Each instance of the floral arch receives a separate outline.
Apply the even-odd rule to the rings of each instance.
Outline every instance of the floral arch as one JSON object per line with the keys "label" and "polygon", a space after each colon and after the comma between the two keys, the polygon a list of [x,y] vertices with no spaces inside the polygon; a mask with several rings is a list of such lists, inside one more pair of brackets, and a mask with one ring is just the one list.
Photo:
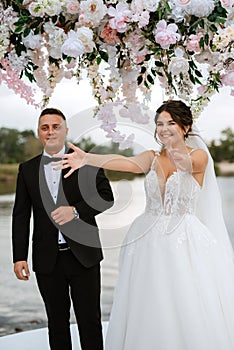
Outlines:
{"label": "floral arch", "polygon": [[[133,141],[133,135],[126,137],[116,130],[116,118],[112,108],[118,106],[120,115],[138,123],[148,123],[147,104],[151,97],[151,89],[157,79],[168,98],[179,98],[191,104],[194,116],[198,116],[213,94],[225,86],[229,86],[231,95],[234,96],[234,0],[79,0],[3,0],[0,7],[0,83],[4,82],[29,103],[39,107],[47,104],[56,85],[64,78],[69,79],[75,76],[78,82],[86,75],[90,81],[97,102],[96,117],[102,121],[101,127],[114,142],[119,142],[123,149]],[[30,82],[36,84],[41,90],[44,97],[40,104],[36,102]],[[138,91],[142,92],[140,101]],[[28,83],[23,77],[28,78]]]}

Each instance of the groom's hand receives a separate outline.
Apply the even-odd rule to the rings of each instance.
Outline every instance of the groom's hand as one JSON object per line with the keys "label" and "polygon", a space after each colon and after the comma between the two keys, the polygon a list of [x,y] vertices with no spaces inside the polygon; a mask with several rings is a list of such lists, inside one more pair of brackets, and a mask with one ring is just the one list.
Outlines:
{"label": "groom's hand", "polygon": [[27,281],[29,278],[30,274],[27,262],[25,261],[16,261],[14,265],[14,272],[16,276],[19,280],[23,280]]}
{"label": "groom's hand", "polygon": [[73,210],[74,207],[70,206],[60,206],[60,207],[56,209],[52,212],[51,211],[51,216],[53,220],[54,220],[56,224],[63,225],[74,219],[74,215]]}

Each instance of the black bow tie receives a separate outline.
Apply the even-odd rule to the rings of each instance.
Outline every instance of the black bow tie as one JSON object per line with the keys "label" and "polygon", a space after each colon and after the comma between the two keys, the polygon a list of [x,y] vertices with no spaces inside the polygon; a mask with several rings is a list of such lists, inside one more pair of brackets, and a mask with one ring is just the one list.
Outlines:
{"label": "black bow tie", "polygon": [[62,158],[57,158],[45,156],[43,155],[41,159],[41,160],[44,165],[48,164],[52,162],[56,162],[62,160]]}

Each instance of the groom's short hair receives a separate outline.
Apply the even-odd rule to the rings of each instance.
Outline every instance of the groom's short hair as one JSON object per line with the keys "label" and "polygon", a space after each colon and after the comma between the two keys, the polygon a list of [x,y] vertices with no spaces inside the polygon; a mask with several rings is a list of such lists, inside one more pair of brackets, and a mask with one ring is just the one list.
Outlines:
{"label": "groom's short hair", "polygon": [[45,108],[40,114],[39,119],[39,121],[41,117],[48,114],[54,115],[53,114],[61,116],[63,119],[64,120],[66,121],[66,118],[62,111],[58,110],[60,109],[52,108]]}

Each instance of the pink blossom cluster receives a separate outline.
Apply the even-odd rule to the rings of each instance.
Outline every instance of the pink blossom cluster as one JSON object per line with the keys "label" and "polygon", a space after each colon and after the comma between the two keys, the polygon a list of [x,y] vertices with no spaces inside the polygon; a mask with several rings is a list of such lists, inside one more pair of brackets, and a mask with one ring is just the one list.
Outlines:
{"label": "pink blossom cluster", "polygon": [[28,104],[32,105],[39,109],[40,105],[36,103],[34,97],[34,93],[31,87],[25,84],[22,79],[19,78],[17,72],[12,69],[7,60],[2,58],[1,60],[1,64],[5,70],[1,69],[0,72],[0,85],[3,81],[7,84],[8,88],[14,90],[15,94],[19,94],[21,98],[25,99],[27,103]]}
{"label": "pink blossom cluster", "polygon": [[230,86],[232,88],[231,93],[232,96],[234,96],[234,69],[231,69],[233,70],[229,70],[225,75],[224,73],[221,77],[222,84],[225,86]]}

